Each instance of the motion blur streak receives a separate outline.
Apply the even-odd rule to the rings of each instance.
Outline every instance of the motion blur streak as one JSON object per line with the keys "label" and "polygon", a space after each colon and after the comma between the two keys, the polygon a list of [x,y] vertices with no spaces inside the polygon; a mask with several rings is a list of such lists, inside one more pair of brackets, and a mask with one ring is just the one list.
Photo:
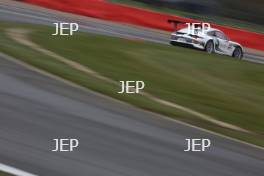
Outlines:
{"label": "motion blur streak", "polygon": [[[157,115],[136,109],[130,106],[108,99],[89,91],[85,92],[56,81],[28,70],[1,57],[0,62],[0,79],[1,83],[0,92],[1,97],[0,102],[1,125],[0,132],[0,154],[1,162],[41,175],[58,176],[77,175],[81,176],[94,175],[122,176],[127,175],[159,175],[173,176],[177,175],[218,176],[226,176],[231,174],[237,176],[261,176],[264,171],[264,151],[239,143],[235,142],[180,124],[171,122]],[[52,153],[52,139],[70,137],[79,139],[80,147],[76,151],[69,153]],[[209,151],[202,153],[182,152],[186,147],[185,138],[210,138],[213,145]]]}
{"label": "motion blur streak", "polygon": [[[143,40],[164,44],[168,44],[170,33],[158,30],[133,26],[126,26],[126,25],[109,22],[87,17],[80,16],[56,11],[34,6],[28,5],[26,4],[8,0],[4,0],[0,2],[0,19],[6,21],[23,22],[37,24],[51,25],[55,22],[78,22],[82,31],[112,36],[126,38],[130,39]],[[246,48],[246,51],[244,59],[253,62],[257,63],[264,64],[264,52]]]}
{"label": "motion blur streak", "polygon": [[[170,31],[173,31],[173,28],[171,24],[168,24],[168,19],[173,19],[179,21],[190,22],[197,22],[199,21],[172,15],[164,14],[156,12],[123,5],[115,4],[107,2],[95,0],[55,0],[24,0],[27,2],[58,10],[93,17],[114,21],[122,22],[144,26],[159,29]],[[231,40],[235,41],[243,45],[244,47],[256,49],[264,51],[264,34],[260,34],[230,27],[217,25],[212,24],[212,27],[216,28],[221,30],[229,36]]]}
{"label": "motion blur streak", "polygon": [[[106,81],[107,83],[114,84],[119,86],[119,83],[107,77],[103,76],[91,69],[80,64],[76,62],[74,62],[55,53],[51,51],[45,49],[29,40],[28,34],[31,32],[26,30],[20,29],[9,29],[8,31],[7,29],[7,34],[14,40],[35,50],[39,52],[49,56],[66,64],[73,68],[83,72],[87,74],[102,80]],[[219,126],[242,132],[250,133],[251,132],[240,127],[227,123],[217,120],[212,117],[202,113],[196,111],[187,107],[182,106],[168,101],[163,100],[152,95],[146,92],[142,92],[139,94],[141,94],[155,102],[174,108],[175,108],[193,115],[194,116],[210,122]]]}
{"label": "motion blur streak", "polygon": [[[169,121],[159,115],[144,111],[88,91],[84,91],[29,70],[11,61],[10,57],[0,56],[0,158],[1,162],[39,175],[58,176],[85,176],[89,175],[112,176],[178,176],[262,176],[264,172],[264,151],[253,147],[224,138],[178,123]],[[19,4],[15,7],[1,6],[0,19],[7,20],[46,24],[50,25],[50,21],[38,20],[29,16],[39,16],[53,21],[73,19],[58,12],[56,16],[54,14],[37,10],[31,6],[23,6]],[[142,29],[129,28],[106,22],[102,23],[92,19],[86,20],[81,18],[77,21],[87,26],[86,31],[97,32],[96,28],[102,28],[107,29],[99,32],[109,35],[114,33],[128,34],[156,40],[164,34],[147,30],[142,34],[138,34]],[[64,138],[78,138],[81,146],[75,151],[70,153],[52,153],[52,138]],[[196,153],[182,152],[186,147],[185,138],[209,138],[212,142],[212,147],[209,151],[202,153]],[[15,13],[24,13],[28,16],[14,15]],[[5,13],[10,10],[13,15]]]}

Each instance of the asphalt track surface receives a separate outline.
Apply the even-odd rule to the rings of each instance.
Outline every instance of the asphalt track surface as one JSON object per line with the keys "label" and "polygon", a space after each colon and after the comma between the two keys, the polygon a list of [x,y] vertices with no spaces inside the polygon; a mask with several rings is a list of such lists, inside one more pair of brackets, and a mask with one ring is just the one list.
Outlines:
{"label": "asphalt track surface", "polygon": [[[42,176],[173,176],[263,176],[264,170],[264,151],[241,143],[237,142],[176,122],[169,120],[165,117],[138,109],[129,105],[122,103],[95,93],[88,90],[84,91],[30,70],[9,60],[1,55],[0,60],[0,162]],[[55,145],[51,140],[55,138],[77,138],[80,142],[79,148],[72,152],[51,152]],[[205,152],[183,152],[187,145],[185,138],[210,138],[213,146]],[[14,15],[4,16],[1,7],[0,12],[0,18],[22,20]],[[24,16],[24,20],[32,21]],[[31,10],[24,10],[34,14]],[[16,8],[11,11],[16,13]],[[43,22],[37,20],[38,24]]]}

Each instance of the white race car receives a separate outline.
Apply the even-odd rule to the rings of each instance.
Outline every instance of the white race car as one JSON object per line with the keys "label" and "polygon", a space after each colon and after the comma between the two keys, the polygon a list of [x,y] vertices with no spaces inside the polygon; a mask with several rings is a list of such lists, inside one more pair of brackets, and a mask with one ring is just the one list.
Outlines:
{"label": "white race car", "polygon": [[240,59],[244,58],[243,57],[243,48],[240,44],[233,41],[230,41],[228,37],[221,31],[217,29],[212,28],[204,32],[205,31],[199,30],[195,30],[193,34],[190,33],[188,27],[185,28],[181,29],[172,33],[170,43],[173,45],[188,46],[199,49],[204,50],[209,53],[215,53],[222,54],[234,57]]}

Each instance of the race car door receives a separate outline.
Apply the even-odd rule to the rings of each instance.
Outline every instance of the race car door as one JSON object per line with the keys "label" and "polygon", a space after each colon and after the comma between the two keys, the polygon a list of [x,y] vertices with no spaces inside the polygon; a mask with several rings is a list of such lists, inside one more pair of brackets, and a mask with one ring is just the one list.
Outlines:
{"label": "race car door", "polygon": [[225,34],[219,31],[216,31],[215,34],[217,40],[216,49],[218,51],[224,53],[228,53],[229,39],[224,35]]}

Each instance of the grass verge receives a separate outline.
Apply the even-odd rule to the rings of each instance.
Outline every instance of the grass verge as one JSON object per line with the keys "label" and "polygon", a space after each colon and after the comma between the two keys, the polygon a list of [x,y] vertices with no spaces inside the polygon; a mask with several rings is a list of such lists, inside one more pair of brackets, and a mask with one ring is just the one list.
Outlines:
{"label": "grass verge", "polygon": [[[209,55],[203,52],[179,47],[175,47],[140,41],[135,41],[84,33],[78,33],[71,37],[51,36],[53,29],[43,26],[36,26],[21,24],[1,23],[0,28],[0,51],[12,56],[23,61],[81,85],[96,91],[145,109],[163,114],[186,122],[204,128],[252,143],[257,145],[264,146],[264,111],[263,107],[264,101],[264,66],[262,65],[235,60],[229,57],[214,55]],[[156,103],[141,95],[129,95],[117,94],[120,88],[88,75],[72,68],[67,65],[25,46],[18,44],[9,38],[4,31],[8,28],[15,28],[29,29],[33,31],[30,36],[31,40],[43,47],[72,60],[93,69],[102,75],[117,81],[124,80],[143,80],[146,84],[145,91],[160,98],[192,109],[211,116],[217,119],[243,128],[252,131],[251,134],[239,132],[224,128],[198,118],[185,112]]]}
{"label": "grass verge", "polygon": [[6,172],[1,172],[0,170],[0,176],[13,176],[13,175],[5,173]]}

